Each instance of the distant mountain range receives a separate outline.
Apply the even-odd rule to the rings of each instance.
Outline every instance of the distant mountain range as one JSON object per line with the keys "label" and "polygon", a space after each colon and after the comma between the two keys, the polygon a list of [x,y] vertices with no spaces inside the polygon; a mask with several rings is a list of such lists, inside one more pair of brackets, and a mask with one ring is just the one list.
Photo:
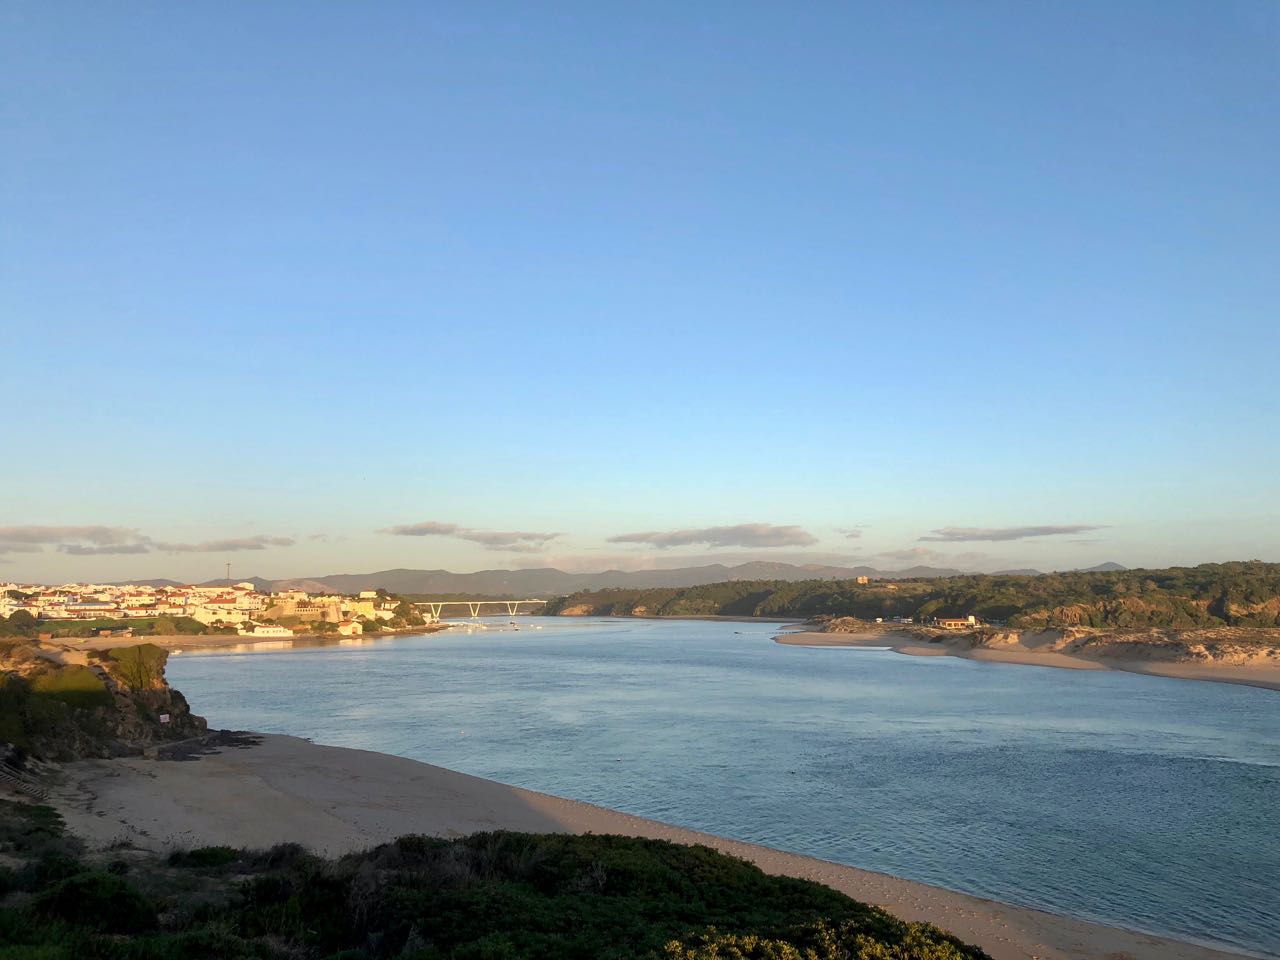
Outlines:
{"label": "distant mountain range", "polygon": [[630,571],[610,570],[597,573],[574,574],[551,568],[515,570],[489,570],[463,574],[440,570],[395,569],[368,574],[342,574],[307,579],[279,581],[277,586],[310,591],[330,590],[346,593],[382,587],[394,593],[541,597],[558,596],[582,590],[615,587],[638,588],[694,586],[731,580],[778,580],[845,579],[859,577],[936,577],[953,575],[959,571],[942,568],[920,567],[889,573],[868,567],[839,567],[820,565],[804,565],[759,561],[733,566],[719,564],[673,569]]}
{"label": "distant mountain range", "polygon": [[[1099,572],[1115,572],[1124,571],[1129,568],[1114,562],[1105,562],[1088,568],[1078,568],[1070,572],[1094,573]],[[994,571],[991,575],[996,576],[1040,576],[1046,572],[1031,568],[1019,568]]]}
{"label": "distant mountain range", "polygon": [[[844,567],[815,564],[797,565],[777,562],[759,561],[732,566],[718,564],[672,569],[632,571],[609,570],[597,573],[575,574],[552,568],[516,570],[488,570],[469,573],[455,573],[443,570],[394,569],[362,574],[335,574],[309,578],[270,580],[256,577],[207,581],[201,586],[224,586],[234,582],[252,582],[259,591],[291,589],[316,593],[331,592],[349,594],[381,587],[395,594],[462,595],[477,597],[556,597],[583,590],[618,588],[687,587],[734,580],[773,580],[852,579],[863,576],[873,579],[935,578],[959,575],[964,571],[948,568],[920,566],[886,572],[869,566]],[[1080,572],[1117,571],[1127,569],[1118,563],[1104,563]],[[1028,569],[998,571],[997,575],[1040,576],[1040,571]],[[154,586],[178,586],[176,581],[160,579],[136,582]]]}

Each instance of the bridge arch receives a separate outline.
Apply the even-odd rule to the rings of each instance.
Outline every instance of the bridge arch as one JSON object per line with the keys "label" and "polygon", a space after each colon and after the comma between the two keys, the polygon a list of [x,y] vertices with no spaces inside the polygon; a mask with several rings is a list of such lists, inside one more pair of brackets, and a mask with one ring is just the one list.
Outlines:
{"label": "bridge arch", "polygon": [[428,610],[434,620],[439,620],[446,607],[466,607],[471,617],[476,618],[480,616],[483,608],[487,606],[497,606],[501,609],[505,609],[509,616],[517,616],[522,605],[544,605],[549,602],[544,599],[528,598],[516,600],[503,599],[499,600],[489,599],[414,602],[414,606]]}

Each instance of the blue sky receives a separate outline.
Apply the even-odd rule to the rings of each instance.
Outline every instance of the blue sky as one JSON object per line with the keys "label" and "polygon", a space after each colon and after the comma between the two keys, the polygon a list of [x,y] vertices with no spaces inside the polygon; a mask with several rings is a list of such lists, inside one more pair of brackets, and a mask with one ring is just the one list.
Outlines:
{"label": "blue sky", "polygon": [[0,479],[0,579],[212,578],[228,560],[241,575],[290,576],[408,566],[462,570],[548,563],[577,570],[760,557],[1062,569],[1110,559],[1137,566],[1257,557],[1279,561],[1280,7],[1271,2],[686,4],[10,3],[0,9],[0,307],[9,465]]}

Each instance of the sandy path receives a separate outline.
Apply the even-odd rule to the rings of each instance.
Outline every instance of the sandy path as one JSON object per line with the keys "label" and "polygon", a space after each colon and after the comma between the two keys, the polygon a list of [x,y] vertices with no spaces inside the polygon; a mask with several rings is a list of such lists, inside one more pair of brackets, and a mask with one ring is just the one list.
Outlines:
{"label": "sandy path", "polygon": [[1235,683],[1280,691],[1280,668],[1267,665],[1239,666],[1224,664],[1206,664],[1120,658],[1098,660],[1048,651],[991,649],[987,648],[969,649],[944,643],[931,644],[922,642],[918,636],[898,631],[843,634],[801,631],[779,634],[774,640],[780,644],[813,647],[863,647],[886,648],[902,654],[920,656],[950,656],[979,661],[1087,670],[1116,670],[1181,679]]}
{"label": "sandy path", "polygon": [[148,757],[65,764],[65,781],[52,800],[65,815],[72,830],[97,846],[125,840],[161,851],[175,845],[224,844],[257,848],[291,840],[330,854],[363,848],[410,832],[454,836],[491,828],[543,832],[613,833],[701,843],[754,862],[769,872],[821,881],[860,900],[877,904],[904,918],[932,922],[987,950],[997,960],[1212,960],[1235,955],[984,900],[901,879],[699,833],[581,803],[527,791],[402,758],[363,751],[317,745],[295,738],[268,734],[257,747],[229,749],[191,761],[159,761]]}

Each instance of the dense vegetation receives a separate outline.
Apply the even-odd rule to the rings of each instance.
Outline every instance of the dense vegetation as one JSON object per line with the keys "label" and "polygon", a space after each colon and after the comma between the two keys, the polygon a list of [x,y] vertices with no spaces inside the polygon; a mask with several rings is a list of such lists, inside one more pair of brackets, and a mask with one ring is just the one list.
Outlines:
{"label": "dense vegetation", "polygon": [[877,580],[863,585],[851,580],[771,581],[735,581],[684,588],[599,590],[574,594],[550,604],[545,612],[553,615],[571,611],[601,615],[691,616],[696,615],[815,617],[820,615],[851,616],[867,620],[905,616],[919,621],[941,616],[976,616],[982,620],[1022,627],[1201,627],[1224,626],[1280,627],[1280,564],[1251,561],[1154,570],[1055,573],[1030,576],[963,575],[937,579]]}
{"label": "dense vegetation", "polygon": [[235,629],[208,627],[196,620],[188,617],[167,617],[67,620],[38,620],[26,611],[17,611],[8,618],[0,617],[0,637],[33,637],[45,632],[60,638],[78,638],[91,637],[97,629],[121,630],[128,628],[137,636],[193,635],[212,633],[234,633]]}
{"label": "dense vegetation", "polygon": [[412,836],[334,861],[312,856],[293,844],[255,853],[218,847],[173,852],[165,861],[126,848],[89,861],[49,808],[0,803],[0,852],[23,863],[0,873],[0,956],[6,960],[174,960],[190,958],[289,958],[453,960],[646,958],[796,960],[981,960],[986,954],[929,925],[907,923],[816,883],[766,875],[756,867],[705,848],[625,837],[486,833],[452,841]]}

